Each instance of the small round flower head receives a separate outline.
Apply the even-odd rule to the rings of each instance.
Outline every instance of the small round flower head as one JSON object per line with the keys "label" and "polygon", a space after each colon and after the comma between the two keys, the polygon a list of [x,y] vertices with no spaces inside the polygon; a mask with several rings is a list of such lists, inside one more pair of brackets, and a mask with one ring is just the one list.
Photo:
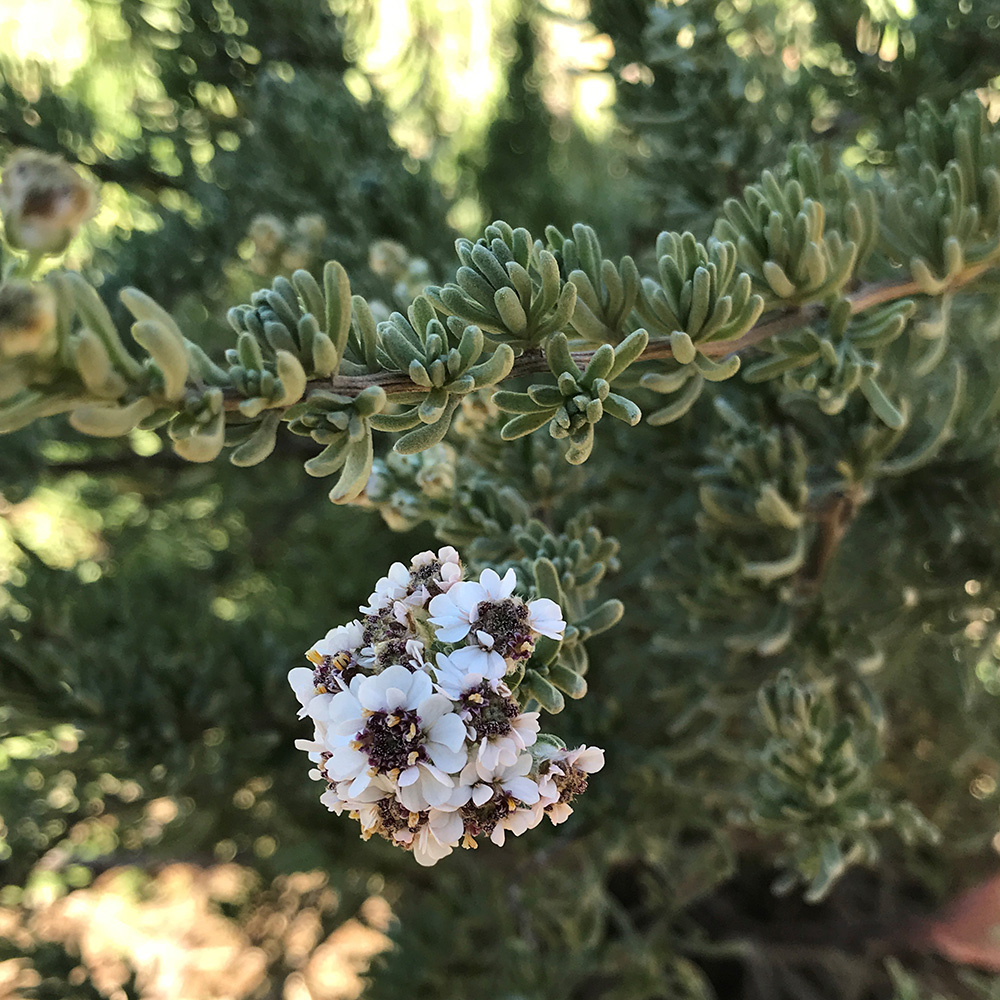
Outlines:
{"label": "small round flower head", "polygon": [[384,608],[405,596],[410,582],[410,574],[406,567],[400,562],[394,562],[390,568],[389,573],[378,581],[374,591],[370,594],[366,605],[362,605],[359,610],[364,614],[369,615],[376,614]]}
{"label": "small round flower head", "polygon": [[565,625],[559,605],[543,599],[527,602],[514,594],[516,575],[484,570],[478,581],[463,581],[461,559],[453,547],[418,553],[407,566],[398,561],[378,583],[359,619],[331,630],[305,654],[312,666],[292,669],[288,678],[301,707],[299,715],[313,721],[313,739],[296,741],[314,765],[309,775],[326,786],[319,800],[337,815],[346,812],[360,823],[362,838],[377,836],[412,853],[420,865],[433,865],[460,844],[472,848],[483,835],[502,845],[507,832],[518,835],[538,824],[545,815],[559,823],[570,813],[569,801],[586,787],[586,777],[603,763],[601,751],[582,747],[569,752],[551,736],[539,747],[539,713],[522,711],[515,693],[501,680],[513,663],[530,656],[538,635],[562,636]]}
{"label": "small round flower head", "polygon": [[417,554],[410,563],[410,582],[404,602],[414,607],[423,607],[435,597],[447,593],[453,586],[461,581],[463,570],[457,550],[450,546],[443,546],[436,554],[430,550]]}
{"label": "small round flower head", "polygon": [[352,781],[347,793],[350,798],[363,792],[375,777],[381,776],[397,783],[399,800],[408,810],[417,811],[445,803],[454,785],[450,776],[466,765],[465,726],[455,712],[453,703],[442,694],[435,694],[429,675],[421,671],[411,672],[402,666],[392,666],[377,676],[354,679],[349,690],[338,693],[330,703],[327,743],[332,755],[325,769],[334,781]]}
{"label": "small round flower head", "polygon": [[0,177],[0,204],[7,241],[14,248],[38,254],[61,254],[81,227],[94,213],[97,202],[95,188],[61,158],[32,150],[19,150],[8,160]]}
{"label": "small round flower head", "polygon": [[484,834],[499,846],[503,845],[509,818],[519,810],[529,808],[539,801],[539,788],[537,783],[527,776],[533,765],[531,754],[523,753],[511,765],[501,768],[488,782],[479,778],[474,762],[470,762],[459,776],[459,785],[452,797],[453,802],[465,798],[461,811],[467,836],[471,838]]}
{"label": "small round flower head", "polygon": [[529,657],[539,634],[561,640],[566,626],[558,604],[548,599],[540,599],[527,603],[513,594],[516,583],[515,571],[510,568],[502,579],[493,569],[484,569],[478,581],[459,582],[446,593],[433,598],[429,604],[430,622],[438,627],[437,637],[444,642],[466,641],[466,645],[453,651],[450,658],[468,673],[478,673],[487,679],[500,679],[508,672],[509,664]]}
{"label": "small round flower head", "polygon": [[587,775],[600,771],[604,765],[604,750],[582,745],[573,750],[563,749],[543,758],[540,763],[538,781],[545,811],[554,825],[564,822],[573,811],[569,804],[576,796],[587,790]]}
{"label": "small round flower head", "polygon": [[452,446],[441,442],[421,453],[421,466],[415,477],[415,484],[425,496],[431,499],[440,499],[450,496],[454,489],[456,472],[455,470],[456,454]]}
{"label": "small round flower head", "polygon": [[483,780],[490,780],[499,769],[513,765],[521,752],[535,743],[539,727],[537,712],[522,713],[510,690],[500,681],[488,681],[478,674],[465,674],[446,655],[438,654],[435,675],[440,690],[451,698],[458,706],[458,714],[466,724],[468,739],[476,748],[474,761],[477,775]]}
{"label": "small round flower head", "polygon": [[356,674],[370,672],[370,658],[363,657],[361,650],[363,642],[363,630],[360,621],[356,620],[348,624],[332,629],[306,653],[306,658],[314,665],[313,680],[317,694],[336,692],[348,685]]}

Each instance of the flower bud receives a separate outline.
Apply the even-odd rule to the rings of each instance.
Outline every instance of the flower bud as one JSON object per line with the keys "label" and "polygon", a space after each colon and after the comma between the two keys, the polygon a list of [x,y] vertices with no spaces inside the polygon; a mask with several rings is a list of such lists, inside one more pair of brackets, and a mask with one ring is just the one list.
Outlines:
{"label": "flower bud", "polygon": [[51,354],[55,346],[56,307],[54,295],[48,286],[19,280],[11,280],[0,286],[0,358],[9,358],[30,354]]}
{"label": "flower bud", "polygon": [[369,250],[369,265],[375,274],[395,281],[399,279],[405,271],[409,258],[406,248],[399,243],[388,239],[381,239],[373,242]]}
{"label": "flower bud", "polygon": [[20,150],[9,159],[0,178],[0,211],[3,215],[6,238],[11,247],[37,254],[61,254],[84,224],[96,211],[97,198],[94,187],[61,158],[30,150]]}
{"label": "flower bud", "polygon": [[322,216],[317,214],[306,214],[298,217],[295,221],[295,231],[307,244],[318,246],[324,240],[327,230],[326,224]]}
{"label": "flower bud", "polygon": [[287,237],[287,229],[282,221],[272,214],[262,214],[255,217],[252,221],[249,228],[249,236],[255,245],[257,253],[267,255],[275,253],[285,241]]}

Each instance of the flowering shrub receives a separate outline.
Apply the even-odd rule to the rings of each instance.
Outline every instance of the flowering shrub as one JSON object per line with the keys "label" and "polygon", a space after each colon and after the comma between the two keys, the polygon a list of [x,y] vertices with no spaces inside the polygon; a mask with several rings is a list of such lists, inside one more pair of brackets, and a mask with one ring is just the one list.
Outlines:
{"label": "flowering shrub", "polygon": [[539,712],[524,711],[515,692],[539,636],[561,641],[567,626],[558,603],[546,597],[527,601],[515,593],[518,578],[511,567],[502,578],[490,567],[477,580],[465,580],[458,551],[449,546],[415,555],[408,567],[396,562],[359,609],[364,617],[334,628],[305,654],[314,667],[291,669],[288,679],[302,707],[298,716],[314,721],[313,739],[296,741],[316,766],[309,774],[327,785],[320,801],[337,814],[347,811],[360,822],[364,840],[375,834],[412,853],[419,864],[431,866],[459,845],[473,849],[482,834],[501,847],[509,830],[516,836],[538,825],[546,814],[555,825],[569,818],[573,798],[587,788],[587,776],[604,766],[603,750],[582,746],[570,751],[558,737],[539,733]]}

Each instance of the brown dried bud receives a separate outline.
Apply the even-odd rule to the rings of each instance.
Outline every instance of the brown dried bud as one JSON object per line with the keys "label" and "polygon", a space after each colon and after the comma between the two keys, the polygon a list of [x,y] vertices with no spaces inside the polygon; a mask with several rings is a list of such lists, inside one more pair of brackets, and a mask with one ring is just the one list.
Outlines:
{"label": "brown dried bud", "polygon": [[11,247],[37,254],[61,254],[96,209],[97,199],[94,187],[61,158],[32,150],[19,150],[8,160],[0,177],[0,213],[2,213],[6,238]]}
{"label": "brown dried bud", "polygon": [[9,280],[0,287],[0,358],[9,358],[30,354],[51,355],[55,347],[56,305],[52,290],[46,285],[17,280]]}

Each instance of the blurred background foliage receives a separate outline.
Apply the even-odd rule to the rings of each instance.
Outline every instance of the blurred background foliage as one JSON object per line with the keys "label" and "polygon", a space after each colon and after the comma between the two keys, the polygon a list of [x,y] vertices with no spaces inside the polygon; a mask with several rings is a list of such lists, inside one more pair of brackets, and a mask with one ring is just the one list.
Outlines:
{"label": "blurred background foliage", "polygon": [[[899,934],[943,900],[993,871],[1000,799],[998,485],[995,422],[969,426],[940,460],[866,498],[833,562],[812,568],[819,594],[789,648],[776,586],[734,587],[732,541],[700,506],[697,484],[741,486],[732,458],[794,467],[796,433],[815,477],[850,446],[857,414],[818,422],[780,408],[774,392],[729,386],[673,436],[648,427],[620,433],[582,472],[566,469],[535,440],[497,452],[456,438],[468,475],[438,527],[487,549],[515,515],[495,484],[506,480],[556,524],[582,508],[622,543],[621,570],[603,590],[626,601],[625,622],[592,646],[591,694],[559,719],[565,737],[607,747],[609,762],[568,825],[424,869],[322,809],[292,740],[303,735],[285,673],[324,630],[350,618],[385,566],[434,542],[425,508],[395,519],[416,529],[393,535],[373,510],[331,508],[321,484],[303,477],[297,439],[255,470],[192,467],[172,457],[154,431],[97,443],[52,420],[3,439],[0,458],[0,856],[3,957],[28,956],[40,973],[24,996],[175,995],[147,969],[88,979],[46,910],[107,886],[119,897],[155,903],[163,871],[238,873],[203,889],[204,913],[230,927],[256,973],[202,994],[300,998],[356,995],[357,981],[332,986],[341,957],[309,973],[316,947],[348,927],[376,935],[366,996],[517,999],[997,996],[990,976],[961,974]],[[707,235],[721,203],[803,138],[862,173],[890,163],[906,109],[922,96],[941,109],[969,88],[1000,115],[1000,5],[990,0],[590,0],[475,0],[7,0],[0,8],[0,153],[25,144],[65,155],[102,182],[102,207],[69,261],[103,283],[108,303],[125,283],[152,293],[210,345],[221,344],[225,309],[277,274],[339,258],[359,291],[394,308],[451,264],[451,242],[497,217],[532,228],[594,224],[609,256],[636,250],[664,227]],[[839,765],[852,783],[835,821],[866,845],[879,825],[897,828],[818,905],[770,894],[778,862],[822,847],[786,821],[793,793],[766,769],[798,746],[765,712],[801,697],[813,706],[804,734],[829,747],[847,718],[863,752]],[[994,316],[968,319],[982,364],[1000,336]],[[789,665],[806,693],[774,680]],[[944,835],[932,848],[920,812]]]}

